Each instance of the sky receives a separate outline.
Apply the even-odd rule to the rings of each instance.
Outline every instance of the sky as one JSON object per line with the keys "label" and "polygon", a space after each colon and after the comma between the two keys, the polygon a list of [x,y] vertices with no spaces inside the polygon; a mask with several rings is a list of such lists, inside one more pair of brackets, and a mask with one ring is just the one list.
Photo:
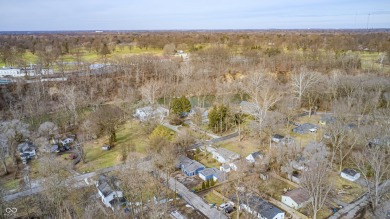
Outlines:
{"label": "sky", "polygon": [[378,28],[390,28],[390,0],[180,0],[50,0],[0,0],[1,9],[0,16],[0,31],[43,31],[66,30],[169,30],[216,29],[305,29],[312,28],[329,29],[348,28],[355,29]]}

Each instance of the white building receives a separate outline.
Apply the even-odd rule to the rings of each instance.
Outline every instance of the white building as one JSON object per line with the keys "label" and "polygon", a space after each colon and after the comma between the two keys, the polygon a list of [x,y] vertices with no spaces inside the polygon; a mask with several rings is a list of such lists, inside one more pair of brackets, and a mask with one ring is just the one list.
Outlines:
{"label": "white building", "polygon": [[259,151],[255,152],[254,152],[250,154],[246,157],[247,162],[251,163],[255,163],[257,161],[261,160],[263,158],[263,154]]}
{"label": "white building", "polygon": [[124,197],[123,199],[123,194],[118,185],[118,184],[117,180],[113,177],[108,177],[104,175],[100,175],[98,180],[96,184],[97,190],[98,188],[98,193],[101,198],[102,201],[105,206],[111,208],[114,212],[116,208],[116,207],[120,205],[125,202]]}
{"label": "white building", "polygon": [[219,162],[223,164],[228,163],[230,163],[240,158],[240,155],[236,153],[231,151],[224,148],[219,148],[212,152],[211,152],[214,159],[215,159]]}
{"label": "white building", "polygon": [[22,73],[20,69],[16,68],[10,68],[3,66],[4,67],[0,68],[0,77],[21,77],[25,75],[26,74]]}
{"label": "white building", "polygon": [[142,121],[146,121],[152,118],[157,118],[161,120],[162,120],[169,115],[169,110],[160,106],[154,107],[156,106],[147,106],[145,107],[136,109],[135,113],[133,116],[141,120]]}
{"label": "white building", "polygon": [[360,173],[359,173],[354,170],[349,168],[345,168],[340,174],[341,177],[346,179],[350,181],[355,181],[360,178]]}
{"label": "white building", "polygon": [[292,190],[287,192],[281,196],[281,201],[288,206],[295,209],[298,209],[303,207],[310,202],[310,197],[306,190],[305,190],[302,188],[297,188],[299,189]]}

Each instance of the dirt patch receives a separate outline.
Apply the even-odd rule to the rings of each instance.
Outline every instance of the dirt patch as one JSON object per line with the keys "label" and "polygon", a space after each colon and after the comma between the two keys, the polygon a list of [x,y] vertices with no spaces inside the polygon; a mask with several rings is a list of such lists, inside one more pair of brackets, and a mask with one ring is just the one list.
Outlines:
{"label": "dirt patch", "polygon": [[202,183],[202,180],[196,176],[189,177],[185,175],[181,172],[180,171],[176,171],[173,175],[174,178],[184,185],[189,189],[191,189],[198,186],[198,185]]}

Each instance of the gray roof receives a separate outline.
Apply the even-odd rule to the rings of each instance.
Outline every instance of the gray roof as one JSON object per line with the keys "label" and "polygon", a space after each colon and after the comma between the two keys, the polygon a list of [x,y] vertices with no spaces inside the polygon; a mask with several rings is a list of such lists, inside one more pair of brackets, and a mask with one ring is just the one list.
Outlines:
{"label": "gray roof", "polygon": [[189,158],[183,155],[181,155],[180,157],[179,155],[178,162],[179,160],[177,167],[178,168],[179,168],[183,165],[186,166],[192,162],[193,161]]}
{"label": "gray roof", "polygon": [[274,138],[278,139],[282,139],[285,137],[279,134],[275,134],[271,137]]}
{"label": "gray roof", "polygon": [[[274,218],[277,214],[281,213],[285,213],[282,210],[270,203],[261,198],[256,195],[250,194],[240,194],[239,197],[240,204],[244,204],[250,207],[250,209],[255,211],[260,214],[264,218]],[[237,199],[235,195],[234,195],[230,198],[233,202],[237,202]]]}
{"label": "gray roof", "polygon": [[201,174],[205,176],[207,176],[214,175],[218,170],[215,168],[207,168],[205,169],[204,169],[200,171],[199,170],[199,174]]}
{"label": "gray roof", "polygon": [[294,200],[298,205],[306,202],[310,199],[310,195],[309,195],[308,191],[302,188],[300,188],[286,192],[283,196],[287,196]]}
{"label": "gray roof", "polygon": [[252,152],[251,155],[254,156],[252,157],[256,159],[257,157],[261,157],[264,155],[259,151],[255,152]]}
{"label": "gray roof", "polygon": [[99,179],[97,185],[97,189],[106,197],[111,194],[111,193],[116,191],[120,191],[120,188],[119,188],[117,179],[114,177],[107,177],[107,176],[103,174],[99,176]]}
{"label": "gray roof", "polygon": [[350,168],[346,168],[342,170],[342,172],[348,175],[353,177],[357,174],[358,174],[356,171]]}
{"label": "gray roof", "polygon": [[206,167],[202,164],[194,160],[190,160],[192,161],[188,163],[187,164],[182,166],[182,169],[186,171],[187,172],[194,172],[200,168],[204,168]]}
{"label": "gray roof", "polygon": [[216,153],[217,153],[221,156],[227,160],[232,160],[230,161],[237,159],[241,158],[240,157],[240,155],[227,149],[223,148],[217,148]]}
{"label": "gray roof", "polygon": [[293,128],[293,130],[292,131],[296,133],[302,134],[309,133],[310,131],[310,129],[317,128],[317,126],[313,124],[309,123],[304,123],[306,124],[303,124],[297,127]]}
{"label": "gray roof", "polygon": [[18,145],[18,149],[20,153],[30,152],[34,150],[35,150],[35,146],[30,142],[24,142]]}

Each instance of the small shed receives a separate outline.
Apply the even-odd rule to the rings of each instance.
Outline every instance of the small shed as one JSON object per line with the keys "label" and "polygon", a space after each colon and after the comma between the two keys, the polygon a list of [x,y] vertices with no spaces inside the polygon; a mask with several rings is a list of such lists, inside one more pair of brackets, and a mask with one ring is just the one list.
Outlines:
{"label": "small shed", "polygon": [[355,181],[360,178],[360,173],[359,173],[354,170],[350,168],[345,168],[345,170],[344,168],[340,174],[341,177],[350,181]]}

